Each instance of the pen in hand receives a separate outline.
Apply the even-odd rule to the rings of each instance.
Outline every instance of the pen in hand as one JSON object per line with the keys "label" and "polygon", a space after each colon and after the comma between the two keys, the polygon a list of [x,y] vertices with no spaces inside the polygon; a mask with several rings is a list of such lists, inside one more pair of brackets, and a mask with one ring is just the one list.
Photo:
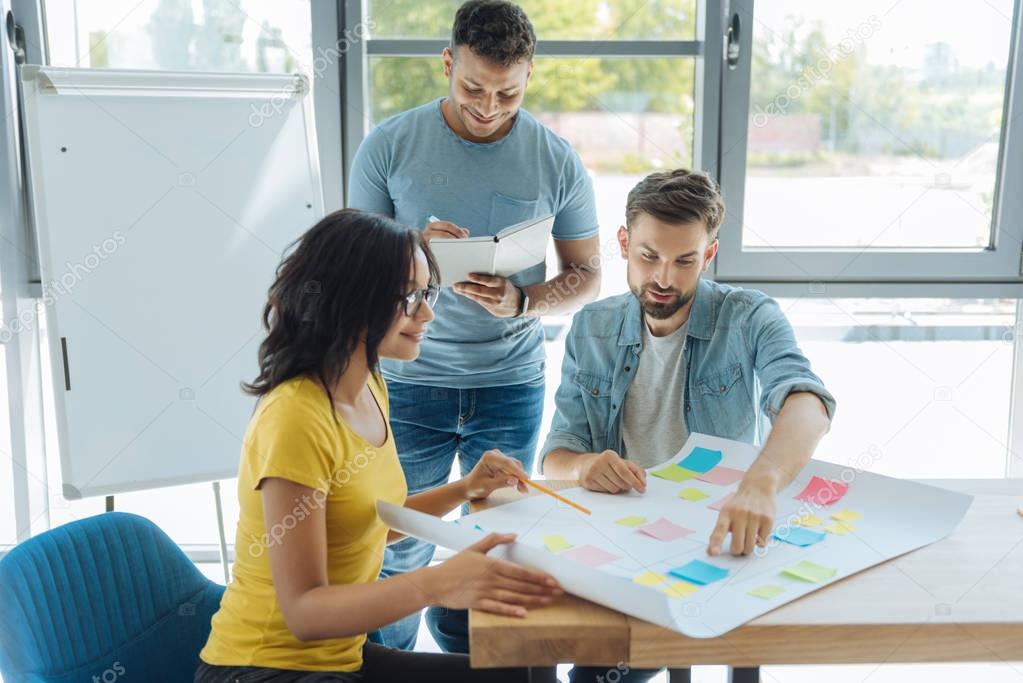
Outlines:
{"label": "pen in hand", "polygon": [[[424,237],[428,241],[434,238],[449,239],[461,239],[469,236],[469,230],[456,225],[448,221],[444,221],[432,214],[427,216],[428,223],[424,228]],[[445,224],[442,226],[434,226],[435,222]]]}

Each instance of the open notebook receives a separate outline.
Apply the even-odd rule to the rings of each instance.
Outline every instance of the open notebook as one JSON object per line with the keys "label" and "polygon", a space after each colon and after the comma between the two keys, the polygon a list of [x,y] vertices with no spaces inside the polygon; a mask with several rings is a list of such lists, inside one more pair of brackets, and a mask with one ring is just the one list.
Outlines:
{"label": "open notebook", "polygon": [[448,286],[468,280],[469,273],[481,273],[507,277],[544,262],[554,220],[554,215],[547,215],[510,226],[493,235],[457,239],[449,238],[435,238],[430,241],[430,247],[440,268],[442,286]]}

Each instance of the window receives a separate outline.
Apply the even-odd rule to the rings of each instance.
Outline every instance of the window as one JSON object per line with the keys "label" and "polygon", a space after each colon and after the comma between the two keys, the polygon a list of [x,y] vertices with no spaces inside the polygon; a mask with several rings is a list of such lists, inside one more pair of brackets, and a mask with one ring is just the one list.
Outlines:
{"label": "window", "polygon": [[784,1],[736,6],[742,57],[734,70],[727,70],[723,109],[742,109],[723,124],[722,179],[731,213],[723,231],[718,277],[739,280],[863,280],[1018,279],[1021,241],[1019,204],[1009,189],[1019,184],[1017,157],[1023,156],[1002,131],[1006,120],[1020,106],[1007,97],[1012,60],[1018,61],[1019,30],[1012,20],[1019,2],[996,0],[964,12],[959,4],[910,0],[894,3],[877,0],[852,4],[816,3],[803,0]]}
{"label": "window", "polygon": [[78,0],[74,2],[64,0],[45,2],[50,65],[74,67],[286,73],[307,70],[312,59],[309,3],[298,1],[248,0],[197,3],[190,0]]}
{"label": "window", "polygon": [[[696,0],[659,0],[652,2],[641,0],[569,0],[552,4],[541,0],[523,0],[519,4],[530,18],[539,37],[544,40],[562,39],[585,40],[643,40],[656,39],[693,40],[696,35],[695,26]],[[418,0],[369,0],[367,15],[373,38],[449,38],[454,15],[463,0],[435,0],[429,3]]]}
{"label": "window", "polygon": [[1004,299],[859,299],[783,298],[778,301],[794,327],[799,344],[839,403],[831,432],[823,439],[816,458],[897,478],[1000,478],[1006,475],[1016,301]]}

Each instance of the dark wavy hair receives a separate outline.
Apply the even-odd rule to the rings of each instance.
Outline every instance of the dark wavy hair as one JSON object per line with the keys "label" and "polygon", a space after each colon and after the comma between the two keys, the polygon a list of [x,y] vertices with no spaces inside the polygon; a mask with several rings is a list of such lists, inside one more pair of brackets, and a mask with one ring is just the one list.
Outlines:
{"label": "dark wavy hair", "polygon": [[460,6],[456,13],[452,30],[451,43],[452,50],[461,45],[467,45],[472,52],[504,68],[524,60],[533,60],[536,39],[533,27],[525,12],[516,4],[503,0],[469,0]]}
{"label": "dark wavy hair", "polygon": [[271,286],[263,313],[263,324],[268,333],[258,351],[259,373],[254,382],[242,384],[243,391],[252,395],[263,396],[285,381],[298,376],[309,376],[319,380],[333,403],[330,389],[346,369],[361,339],[365,338],[367,363],[371,369],[377,367],[379,345],[398,315],[400,302],[407,293],[417,251],[421,249],[428,260],[431,283],[439,279],[437,264],[418,231],[384,216],[346,208],[326,216],[288,247]]}

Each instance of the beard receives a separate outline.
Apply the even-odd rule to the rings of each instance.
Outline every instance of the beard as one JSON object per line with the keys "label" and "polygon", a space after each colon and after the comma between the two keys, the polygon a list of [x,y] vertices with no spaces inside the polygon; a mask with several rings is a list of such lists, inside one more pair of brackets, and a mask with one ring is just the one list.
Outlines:
{"label": "beard", "polygon": [[[674,289],[663,291],[649,285],[644,285],[639,288],[630,286],[630,290],[639,301],[642,309],[645,314],[656,320],[663,320],[669,318],[682,308],[688,304],[695,294],[695,289],[688,292],[680,292]],[[676,296],[672,301],[662,303],[649,300],[645,296],[648,291],[652,291],[657,294]]]}

